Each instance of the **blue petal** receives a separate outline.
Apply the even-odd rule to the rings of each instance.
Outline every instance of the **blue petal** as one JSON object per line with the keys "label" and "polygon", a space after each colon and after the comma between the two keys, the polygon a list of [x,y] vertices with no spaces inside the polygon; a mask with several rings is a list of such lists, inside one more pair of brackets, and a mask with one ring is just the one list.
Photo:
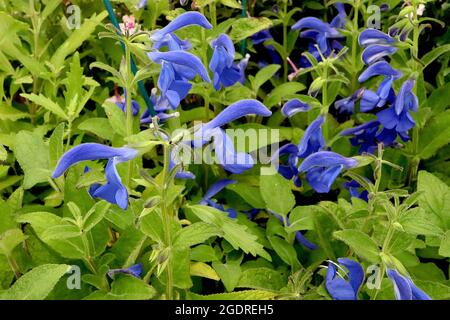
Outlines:
{"label": "blue petal", "polygon": [[215,128],[220,127],[246,115],[254,114],[266,117],[271,116],[272,112],[260,102],[256,100],[250,99],[245,99],[235,103],[231,105],[226,108],[218,115],[212,120],[204,125],[203,126],[203,131],[211,130]]}
{"label": "blue petal", "polygon": [[311,242],[307,239],[304,236],[300,231],[298,231],[295,233],[295,237],[298,242],[307,248],[311,250],[315,250],[319,247],[317,245]]}
{"label": "blue petal", "polygon": [[352,286],[346,281],[338,276],[336,272],[336,267],[331,263],[329,263],[326,276],[325,282],[326,288],[331,297],[335,300],[356,300],[356,295],[354,291]]}
{"label": "blue petal", "polygon": [[167,34],[174,32],[178,30],[187,26],[193,25],[197,25],[202,27],[206,29],[212,29],[212,26],[205,17],[205,16],[198,12],[194,11],[190,11],[180,15],[162,29],[158,30],[150,36],[150,39],[155,42],[161,41]]}
{"label": "blue petal", "polygon": [[133,149],[124,147],[120,148],[115,148],[95,143],[87,143],[76,146],[69,151],[64,154],[59,161],[57,166],[52,174],[52,178],[56,178],[60,176],[70,167],[80,162],[88,160],[111,159],[109,158],[117,157],[120,162],[127,161],[132,159],[137,156],[138,152]]}
{"label": "blue petal", "polygon": [[353,260],[346,258],[340,258],[339,257],[338,262],[343,265],[349,270],[349,274],[348,278],[350,283],[353,288],[354,292],[357,293],[363,282],[364,278],[364,270],[361,265],[357,262]]}
{"label": "blue petal", "polygon": [[249,154],[245,153],[236,153],[233,143],[223,129],[217,128],[212,133],[214,148],[217,160],[221,164],[224,169],[232,173],[240,174],[252,168],[254,164],[254,160]]}
{"label": "blue petal", "polygon": [[393,69],[390,65],[390,64],[385,61],[380,61],[371,65],[359,76],[358,81],[361,83],[367,81],[369,78],[380,75],[387,76],[391,76],[395,79],[399,79],[402,75],[403,74],[399,71]]}
{"label": "blue petal", "polygon": [[135,276],[133,277],[140,278],[141,276],[143,271],[143,267],[142,264],[138,263],[127,268],[121,269],[113,269],[109,271],[108,272],[108,276],[112,278],[114,274],[119,273],[129,274]]}
{"label": "blue petal", "polygon": [[412,94],[412,90],[415,84],[415,80],[409,79],[403,83],[401,87],[395,103],[395,111],[397,115],[400,115],[405,108],[406,103],[405,102],[405,98],[410,94]]}
{"label": "blue petal", "polygon": [[390,44],[395,43],[395,39],[384,33],[383,32],[376,29],[366,29],[360,33],[358,41],[359,41],[360,46],[364,47],[369,45],[376,44]]}
{"label": "blue petal", "polygon": [[390,107],[377,113],[377,116],[376,114],[378,120],[385,128],[390,129],[391,129],[395,128],[398,123],[398,118],[393,107]]}
{"label": "blue petal", "polygon": [[311,169],[307,171],[306,176],[307,180],[310,185],[316,192],[321,193],[328,193],[330,190],[332,185],[337,177],[343,169],[343,165],[335,165],[337,166],[325,167],[316,167]]}
{"label": "blue petal", "polygon": [[121,179],[117,171],[116,166],[119,162],[116,158],[112,158],[114,159],[109,160],[105,170],[107,182],[106,184],[96,188],[92,195],[94,197],[100,198],[105,200],[113,204],[117,204],[122,209],[126,210],[128,206],[128,193],[126,187],[122,183]]}
{"label": "blue petal", "polygon": [[412,300],[412,292],[408,279],[404,277],[395,270],[391,269],[387,269],[387,274],[389,278],[393,281],[395,293],[397,300]]}
{"label": "blue petal", "polygon": [[342,131],[340,134],[344,136],[351,135],[356,135],[360,134],[364,131],[371,128],[378,127],[380,123],[378,121],[374,120],[373,120],[360,125],[353,128],[347,129]]}
{"label": "blue petal", "polygon": [[302,163],[299,168],[299,172],[305,172],[315,167],[326,167],[342,165],[347,169],[356,166],[359,162],[356,160],[351,158],[347,158],[341,155],[334,152],[328,151],[319,151],[307,157]]}
{"label": "blue petal", "polygon": [[200,59],[194,55],[190,53],[179,50],[181,51],[157,52],[152,52],[148,53],[149,57],[156,63],[162,63],[162,61],[166,61],[175,64],[187,67],[193,70],[201,76],[204,81],[210,82],[209,76]]}
{"label": "blue petal", "polygon": [[226,179],[222,179],[213,184],[208,190],[205,194],[202,201],[209,199],[213,197],[228,185],[233,184],[237,182],[236,180]]}
{"label": "blue petal", "polygon": [[292,99],[287,102],[284,105],[281,110],[282,114],[286,117],[291,117],[297,113],[300,112],[306,112],[310,110],[311,106],[306,103],[305,103],[298,99]]}
{"label": "blue petal", "polygon": [[296,23],[292,26],[292,30],[307,29],[313,29],[318,31],[321,33],[326,33],[328,37],[329,36],[339,37],[340,35],[338,31],[330,26],[328,23],[326,23],[319,19],[314,17],[305,17],[307,18],[303,18]]}
{"label": "blue petal", "polygon": [[303,137],[298,146],[299,151],[298,152],[298,157],[302,158],[306,158],[311,154],[320,150],[326,145],[325,140],[324,140],[321,127],[324,122],[324,116],[318,116],[318,118],[313,121],[308,127],[305,132]]}
{"label": "blue petal", "polygon": [[381,59],[386,56],[392,55],[393,54],[398,50],[396,47],[381,45],[371,45],[364,50],[362,54],[362,58],[363,62],[367,65],[369,65]]}

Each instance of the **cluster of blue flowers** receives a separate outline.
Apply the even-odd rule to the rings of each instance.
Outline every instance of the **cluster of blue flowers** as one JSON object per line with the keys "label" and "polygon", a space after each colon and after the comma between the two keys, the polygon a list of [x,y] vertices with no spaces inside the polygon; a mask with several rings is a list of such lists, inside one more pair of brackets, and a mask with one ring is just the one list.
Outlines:
{"label": "cluster of blue flowers", "polygon": [[[364,268],[357,262],[347,258],[339,258],[338,263],[343,266],[349,271],[347,272],[339,265],[333,262],[329,263],[326,275],[325,284],[327,291],[334,300],[358,300],[358,292],[364,280]],[[395,294],[397,300],[432,300],[427,294],[417,287],[409,276],[404,276],[394,269],[387,269],[387,274],[390,280],[393,282]],[[341,275],[338,271],[339,268],[347,276],[348,280],[345,280],[345,276]]]}
{"label": "cluster of blue flowers", "polygon": [[350,129],[344,130],[341,134],[345,136],[353,136],[350,141],[354,145],[360,147],[360,153],[366,152],[373,153],[380,142],[387,146],[396,145],[398,136],[404,141],[409,140],[408,132],[415,124],[410,111],[416,112],[418,108],[418,100],[413,91],[415,80],[411,79],[404,81],[397,96],[393,88],[394,81],[402,78],[402,73],[394,69],[384,58],[395,53],[398,49],[394,38],[376,29],[366,29],[359,35],[359,43],[364,49],[362,56],[363,61],[368,67],[359,77],[358,81],[362,83],[374,77],[383,76],[382,80],[375,92],[366,88],[360,89],[350,97],[337,101],[334,106],[342,113],[353,113],[355,101],[360,99],[360,112],[375,112],[377,120],[370,121]]}

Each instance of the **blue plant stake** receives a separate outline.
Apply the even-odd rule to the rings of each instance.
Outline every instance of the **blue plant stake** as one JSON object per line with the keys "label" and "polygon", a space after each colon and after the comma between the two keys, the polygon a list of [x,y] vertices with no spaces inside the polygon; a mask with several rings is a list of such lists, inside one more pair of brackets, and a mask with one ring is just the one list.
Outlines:
{"label": "blue plant stake", "polygon": [[[145,88],[143,81],[139,81],[138,83],[138,87],[142,97],[144,98],[147,108],[151,116],[152,117],[156,116],[156,112],[155,112],[153,104]],[[111,4],[109,0],[103,0],[104,5],[108,13],[111,23],[113,24],[116,29],[120,30],[119,24],[115,15]],[[131,57],[131,69],[134,75],[138,71],[135,63],[133,57]],[[125,48],[123,42],[121,42],[122,49],[125,51]]]}

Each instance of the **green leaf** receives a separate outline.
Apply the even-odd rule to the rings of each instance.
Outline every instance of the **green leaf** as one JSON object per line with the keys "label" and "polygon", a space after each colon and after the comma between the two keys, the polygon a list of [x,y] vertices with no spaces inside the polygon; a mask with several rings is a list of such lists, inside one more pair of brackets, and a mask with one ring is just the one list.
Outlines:
{"label": "green leaf", "polygon": [[216,252],[211,246],[204,244],[193,247],[191,250],[190,256],[193,261],[205,262],[209,262],[218,260],[218,258]]}
{"label": "green leaf", "polygon": [[297,257],[297,254],[293,246],[291,245],[283,239],[277,236],[269,236],[268,238],[270,243],[275,251],[285,263],[292,267],[293,270],[297,270],[300,266],[300,264]]}
{"label": "green leaf", "polygon": [[45,144],[41,136],[37,132],[21,131],[15,136],[13,149],[16,157],[20,165],[24,172],[25,176],[23,185],[24,189],[29,189],[35,185],[35,184],[48,181],[51,173],[49,169],[49,148],[47,144]]}
{"label": "green leaf", "polygon": [[221,230],[215,226],[208,223],[202,222],[197,222],[180,230],[174,237],[174,247],[190,247],[199,244],[203,243],[211,237],[216,236],[222,236],[223,234]]}
{"label": "green leaf", "polygon": [[255,89],[259,89],[264,83],[271,79],[274,75],[281,67],[281,66],[276,64],[272,64],[267,66],[260,70],[256,73],[254,82],[255,86]]}
{"label": "green leaf", "polygon": [[22,93],[21,96],[30,101],[35,103],[40,106],[41,106],[56,115],[65,120],[69,119],[68,115],[65,112],[59,105],[50,99],[46,97],[41,94],[37,95],[33,93],[32,94],[28,94]]}
{"label": "green leaf", "polygon": [[290,82],[279,85],[275,88],[271,92],[264,101],[264,105],[270,108],[276,105],[281,102],[289,99],[298,92],[303,91],[306,87],[305,85],[299,82]]}
{"label": "green leaf", "polygon": [[63,143],[65,123],[60,123],[55,129],[52,134],[49,140],[49,162],[50,168],[55,168],[59,160],[63,154],[64,152],[64,143]]}
{"label": "green leaf", "polygon": [[278,214],[285,216],[290,212],[295,205],[295,198],[291,190],[290,182],[277,173],[273,168],[266,168],[264,174],[260,176],[260,189],[261,195],[264,200],[266,204],[266,208]]}
{"label": "green leaf", "polygon": [[216,262],[212,262],[212,266],[219,276],[225,287],[225,289],[229,292],[233,291],[234,289],[237,285],[239,281],[241,274],[241,269],[239,265],[234,263],[230,263],[224,264]]}
{"label": "green leaf", "polygon": [[80,28],[74,30],[70,35],[58,48],[51,58],[50,62],[57,71],[62,67],[67,56],[73,53],[76,49],[80,47],[83,42],[90,38],[92,34],[95,30],[98,25],[107,17],[108,13],[104,11],[98,14],[94,14],[89,18],[84,20],[84,22]]}
{"label": "green leaf", "polygon": [[214,280],[219,281],[220,279],[216,272],[213,268],[206,264],[202,262],[195,262],[190,264],[190,274],[193,276],[197,276]]}
{"label": "green leaf", "polygon": [[90,300],[148,300],[155,296],[156,292],[154,288],[147,284],[142,280],[130,275],[124,275],[119,277],[112,283],[110,292],[102,291],[96,291],[91,294],[83,299]]}
{"label": "green leaf", "polygon": [[0,298],[6,300],[44,300],[59,280],[70,268],[70,266],[63,264],[45,264],[34,268],[16,281],[12,287],[0,295]]}
{"label": "green leaf", "polygon": [[7,120],[16,121],[20,119],[27,118],[31,117],[28,113],[22,112],[5,103],[0,103],[0,120]]}
{"label": "green leaf", "polygon": [[213,225],[223,232],[223,238],[227,240],[235,249],[241,249],[246,253],[250,253],[255,256],[259,255],[271,261],[270,255],[264,250],[262,245],[257,242],[257,236],[250,232],[250,230],[245,226],[240,224],[234,219],[228,217],[227,213],[213,208],[201,205],[192,205],[187,207],[200,219],[205,222]]}
{"label": "green leaf", "polygon": [[110,124],[114,131],[115,132],[123,137],[127,136],[126,135],[126,128],[124,124],[126,123],[125,113],[113,103],[111,102],[104,102],[103,107],[108,118]]}
{"label": "green leaf", "polygon": [[443,182],[432,174],[425,171],[419,171],[418,178],[417,191],[421,192],[419,199],[419,206],[424,209],[429,213],[433,214],[441,220],[441,225],[439,226],[445,230],[450,226],[450,188]]}
{"label": "green leaf", "polygon": [[427,159],[431,157],[441,148],[449,144],[450,142],[450,127],[447,125],[450,121],[450,110],[439,114],[426,123],[424,128],[421,132],[419,137],[420,139],[419,147],[420,153],[419,155],[421,159]]}
{"label": "green leaf", "polygon": [[435,236],[440,236],[443,234],[443,230],[439,226],[439,219],[437,222],[436,219],[438,218],[430,213],[426,213],[424,209],[418,208],[413,208],[403,215],[399,222],[402,226],[405,232],[418,235]]}
{"label": "green leaf", "polygon": [[238,288],[263,289],[262,290],[278,291],[287,285],[287,276],[283,275],[278,271],[263,267],[261,268],[250,268],[242,272],[242,274],[237,285]]}
{"label": "green leaf", "polygon": [[74,225],[68,223],[66,224],[56,225],[51,227],[47,229],[43,232],[41,237],[44,242],[48,242],[50,240],[59,240],[68,239],[80,236],[82,234],[81,233],[78,227]]}
{"label": "green leaf", "polygon": [[240,41],[250,37],[260,31],[270,28],[272,24],[271,20],[265,17],[258,18],[252,17],[247,18],[240,18],[235,21],[232,25],[232,29],[229,35],[234,42]]}
{"label": "green leaf", "polygon": [[[446,83],[445,85],[433,91],[427,100],[428,102],[428,106],[430,106],[433,113],[434,114],[438,114],[442,112],[449,106],[450,106],[450,83]],[[421,104],[420,110],[423,106]]]}
{"label": "green leaf", "polygon": [[443,237],[441,241],[441,244],[439,250],[439,255],[446,257],[450,257],[450,230],[447,230]]}
{"label": "green leaf", "polygon": [[10,256],[15,247],[24,241],[27,237],[25,236],[24,235],[20,229],[10,229],[1,234],[0,235],[0,253],[6,256]]}
{"label": "green leaf", "polygon": [[90,231],[93,227],[95,227],[104,217],[106,213],[110,208],[111,204],[106,201],[100,201],[95,204],[93,208],[90,209],[84,218],[83,225],[83,231],[86,232]]}
{"label": "green leaf", "polygon": [[432,50],[426,54],[421,58],[421,60],[423,64],[422,71],[435,60],[440,56],[445,53],[450,52],[450,44],[445,44],[447,45],[439,46],[437,47]]}
{"label": "green leaf", "polygon": [[241,4],[236,0],[220,0],[221,3],[226,6],[231,8],[240,9],[242,8]]}
{"label": "green leaf", "polygon": [[346,230],[338,231],[334,232],[334,236],[338,239],[346,243],[357,255],[362,257],[366,259],[370,262],[376,263],[380,261],[380,251],[378,245],[366,234],[362,232],[357,230],[348,229]]}
{"label": "green leaf", "polygon": [[243,182],[241,183],[234,184],[227,186],[227,190],[228,189],[234,192],[238,195],[250,205],[254,208],[263,208],[265,207],[265,203],[262,197],[258,187],[254,187],[250,185]]}

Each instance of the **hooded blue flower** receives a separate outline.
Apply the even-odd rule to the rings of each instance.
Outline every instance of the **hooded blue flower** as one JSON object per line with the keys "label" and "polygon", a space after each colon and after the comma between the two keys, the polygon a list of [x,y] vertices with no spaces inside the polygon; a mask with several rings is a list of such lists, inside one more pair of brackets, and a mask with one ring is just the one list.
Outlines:
{"label": "hooded blue flower", "polygon": [[359,38],[359,43],[365,50],[363,51],[362,58],[363,62],[367,65],[373,64],[375,62],[387,56],[394,54],[398,50],[395,46],[396,40],[392,38],[388,35],[378,30],[374,29],[367,29],[360,33]]}
{"label": "hooded blue flower", "polygon": [[331,297],[335,300],[358,300],[358,291],[361,286],[364,279],[364,271],[361,265],[355,261],[345,258],[339,258],[337,261],[348,269],[348,282],[338,274],[335,263],[329,263],[325,281],[326,288]]}
{"label": "hooded blue flower", "polygon": [[170,51],[183,50],[189,50],[191,46],[190,42],[186,40],[182,40],[177,37],[174,32],[182,28],[193,25],[197,25],[202,27],[206,29],[212,29],[212,25],[208,21],[201,13],[194,11],[190,11],[180,15],[177,17],[165,27],[154,32],[150,37],[153,43],[153,47],[158,50],[166,46],[168,47]]}
{"label": "hooded blue flower", "polygon": [[308,127],[305,132],[303,137],[298,146],[298,157],[305,158],[314,153],[324,148],[326,144],[323,136],[322,129],[322,125],[325,120],[323,116],[320,116],[314,120]]}
{"label": "hooded blue flower", "polygon": [[291,117],[299,112],[306,112],[310,110],[311,106],[306,103],[305,103],[298,99],[292,99],[285,103],[281,110],[282,114],[286,117]]}
{"label": "hooded blue flower", "polygon": [[377,61],[387,56],[394,54],[398,50],[396,47],[385,45],[371,45],[364,50],[362,54],[362,59],[365,64],[368,65],[372,64]]}
{"label": "hooded blue flower", "polygon": [[350,141],[353,146],[360,146],[360,154],[365,152],[373,154],[376,151],[378,143],[377,139],[377,135],[379,128],[380,122],[375,120],[374,121],[370,121],[356,127],[344,130],[341,133],[342,136],[348,136],[352,135],[355,136],[351,138]]}
{"label": "hooded blue flower", "polygon": [[341,114],[345,114],[348,115],[353,114],[355,105],[355,103],[361,96],[364,90],[363,89],[359,89],[353,93],[350,97],[344,98],[337,101],[336,101],[334,105],[336,110]]}
{"label": "hooded blue flower", "polygon": [[[158,89],[154,88],[151,90],[151,94],[150,98],[155,110],[157,114],[156,115],[160,122],[164,122],[172,118],[180,116],[178,112],[170,113],[169,112],[172,108],[168,100],[161,97],[157,95],[157,90]],[[152,117],[147,107],[141,117],[140,123],[143,124],[152,123]]]}
{"label": "hooded blue flower", "polygon": [[395,105],[387,109],[381,111],[377,113],[377,118],[383,126],[387,129],[395,129],[396,132],[401,133],[405,133],[409,130],[415,126],[415,122],[410,113],[410,111],[416,112],[418,108],[418,100],[412,91],[416,81],[410,79],[404,82],[395,101]]}
{"label": "hooded blue flower", "polygon": [[212,198],[218,193],[224,189],[227,185],[233,184],[237,182],[236,180],[224,179],[218,181],[211,186],[205,194],[201,201],[200,202],[201,205],[206,205],[228,213],[230,218],[235,218],[237,217],[237,213],[234,209],[230,208],[225,210],[224,206],[211,199]]}
{"label": "hooded blue flower", "polygon": [[[307,29],[305,31],[301,32],[300,37],[310,39],[311,41],[308,46],[308,51],[320,62],[322,59],[321,53],[325,57],[330,56],[334,51],[338,52],[344,47],[337,41],[344,37],[337,31],[337,28],[342,28],[345,26],[346,16],[345,9],[342,3],[335,3],[339,13],[332,21],[331,24],[326,23],[314,17],[307,17],[300,20],[292,26],[293,30]],[[306,68],[311,66],[311,64],[306,57],[302,56],[300,60],[300,66]],[[318,45],[320,52],[319,52],[314,44]]]}
{"label": "hooded blue flower", "polygon": [[167,99],[172,108],[175,109],[179,106],[181,100],[185,98],[192,86],[188,81],[193,79],[198,74],[205,81],[210,82],[208,74],[198,57],[187,52],[183,51],[172,51],[168,52],[152,52],[148,53],[149,56],[154,62],[162,65],[161,72],[158,81],[158,87],[161,91],[161,99]]}
{"label": "hooded blue flower", "polygon": [[431,300],[431,298],[414,284],[410,277],[406,277],[401,275],[400,273],[395,270],[391,269],[387,269],[387,275],[392,281],[394,285],[395,293],[397,300]]}
{"label": "hooded blue flower", "polygon": [[328,151],[319,151],[308,156],[302,163],[299,168],[299,172],[306,172],[306,178],[311,187],[318,193],[328,193],[333,183],[342,170],[352,168],[358,164],[357,160],[344,157],[336,153]]}
{"label": "hooded blue flower", "polygon": [[139,153],[135,150],[127,147],[115,148],[95,143],[84,143],[73,148],[64,154],[59,161],[52,175],[52,178],[56,178],[60,176],[70,167],[82,161],[90,160],[109,159],[105,171],[107,182],[105,185],[96,185],[91,188],[92,196],[103,199],[113,204],[117,204],[121,209],[126,209],[128,205],[128,193],[126,188],[122,183],[121,179],[117,171],[116,167],[118,163],[125,162],[135,158]]}
{"label": "hooded blue flower", "polygon": [[195,128],[193,145],[197,148],[203,145],[213,139],[214,149],[218,162],[226,170],[230,172],[239,174],[251,168],[254,164],[252,157],[246,153],[236,153],[233,142],[221,127],[237,119],[247,115],[254,114],[266,117],[272,114],[270,110],[266,108],[263,104],[256,100],[247,99],[249,100],[242,100],[231,105],[224,110],[212,120]]}
{"label": "hooded blue flower", "polygon": [[112,269],[107,272],[109,273],[107,273],[110,278],[113,278],[114,275],[118,273],[128,274],[133,276],[137,278],[140,278],[142,274],[143,270],[143,268],[142,264],[138,263],[127,268],[117,269]]}
{"label": "hooded blue flower", "polygon": [[[295,237],[298,242],[307,248],[311,250],[315,250],[319,247],[317,245],[311,242],[307,239],[305,237],[300,231],[298,231],[295,233]],[[283,217],[277,213],[271,212],[281,223],[284,223]],[[286,217],[286,226],[290,226],[291,224],[289,218],[290,217]]]}
{"label": "hooded blue flower", "polygon": [[[125,97],[115,96],[109,99],[107,100],[109,101],[113,101],[125,114],[126,112],[126,95],[125,93]],[[140,106],[137,101],[133,100],[131,102],[132,112],[133,117],[138,115],[140,110]]]}
{"label": "hooded blue flower", "polygon": [[211,42],[211,46],[214,50],[209,66],[210,70],[214,72],[214,87],[217,92],[223,84],[224,87],[229,87],[246,78],[243,75],[245,68],[241,70],[240,65],[234,64],[235,50],[234,45],[231,39],[225,34],[221,34],[219,37]]}
{"label": "hooded blue flower", "polygon": [[371,110],[376,107],[382,107],[388,102],[392,103],[395,98],[395,93],[393,90],[392,85],[394,80],[398,79],[402,76],[401,72],[393,69],[386,61],[382,60],[371,65],[361,74],[358,80],[361,83],[375,76],[383,75],[384,77],[378,88],[376,93],[370,90],[365,89],[361,97],[360,110],[363,112],[367,112]]}
{"label": "hooded blue flower", "polygon": [[[291,144],[286,145],[280,148],[272,157],[272,163],[284,155],[288,154],[288,160],[287,165],[278,165],[277,171],[285,178],[289,180],[294,178],[294,183],[297,187],[301,187],[301,181],[298,175],[299,174],[298,165],[298,159],[307,157],[310,155],[323,149],[326,144],[323,136],[321,127],[324,121],[324,116],[320,116],[310,124],[306,130],[298,146]],[[286,113],[288,113],[293,109],[287,108]]]}

